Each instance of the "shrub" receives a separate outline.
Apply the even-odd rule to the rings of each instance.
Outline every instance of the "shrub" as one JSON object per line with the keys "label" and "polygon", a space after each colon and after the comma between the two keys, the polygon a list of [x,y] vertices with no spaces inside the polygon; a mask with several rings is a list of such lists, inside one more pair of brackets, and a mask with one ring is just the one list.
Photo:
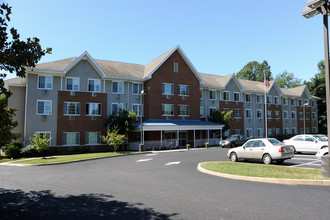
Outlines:
{"label": "shrub", "polygon": [[31,144],[35,149],[35,150],[43,156],[44,159],[45,157],[45,156],[49,150],[49,143],[51,139],[50,137],[49,140],[46,136],[42,137],[37,133],[33,135],[35,136],[29,138]]}
{"label": "shrub", "polygon": [[5,149],[5,153],[6,157],[13,158],[19,158],[21,156],[20,151],[20,146],[16,144],[10,144],[8,145],[7,145]]}
{"label": "shrub", "polygon": [[33,145],[28,145],[24,147],[20,150],[20,151],[22,155],[22,156],[26,157],[30,157],[39,156],[38,152],[36,150]]}

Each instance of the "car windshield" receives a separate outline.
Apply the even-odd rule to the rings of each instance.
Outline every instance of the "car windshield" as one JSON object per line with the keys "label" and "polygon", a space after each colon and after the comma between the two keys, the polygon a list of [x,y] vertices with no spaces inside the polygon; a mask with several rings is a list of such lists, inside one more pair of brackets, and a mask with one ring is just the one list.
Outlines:
{"label": "car windshield", "polygon": [[280,141],[276,139],[268,139],[269,142],[274,146],[279,146],[284,144]]}
{"label": "car windshield", "polygon": [[235,134],[234,136],[230,136],[226,139],[229,140],[236,140],[237,138],[237,136]]}
{"label": "car windshield", "polygon": [[327,141],[327,139],[325,137],[317,135],[314,135],[316,136],[312,136],[314,137],[320,141]]}

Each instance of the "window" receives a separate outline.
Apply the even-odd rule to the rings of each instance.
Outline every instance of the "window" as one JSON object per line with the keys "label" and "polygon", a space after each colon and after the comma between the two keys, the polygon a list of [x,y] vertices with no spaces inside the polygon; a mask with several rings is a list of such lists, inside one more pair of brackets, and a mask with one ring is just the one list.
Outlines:
{"label": "window", "polygon": [[234,101],[239,102],[240,100],[240,93],[234,92]]}
{"label": "window", "polygon": [[304,112],[299,112],[299,119],[302,120],[303,120],[303,116],[304,118],[303,113]]}
{"label": "window", "polygon": [[301,99],[299,99],[299,106],[302,106],[303,104],[303,100]]}
{"label": "window", "polygon": [[174,72],[178,72],[178,63],[174,62]]}
{"label": "window", "polygon": [[291,117],[292,119],[296,119],[296,112],[294,111],[291,112]]}
{"label": "window", "polygon": [[66,90],[73,91],[79,91],[80,78],[76,77],[67,77],[66,80]]}
{"label": "window", "polygon": [[251,103],[251,94],[246,94],[245,98],[246,96],[246,101],[247,103]]}
{"label": "window", "polygon": [[271,95],[267,95],[267,104],[272,104],[272,96]]}
{"label": "window", "polygon": [[263,137],[263,128],[257,128],[257,137]]}
{"label": "window", "polygon": [[137,95],[141,94],[142,88],[142,84],[133,83],[132,86],[132,91],[133,95]]}
{"label": "window", "polygon": [[288,128],[284,128],[284,135],[290,134],[289,133],[289,129]]}
{"label": "window", "polygon": [[183,96],[188,96],[189,94],[189,86],[187,85],[178,85],[178,95]]}
{"label": "window", "polygon": [[51,76],[39,76],[38,79],[38,88],[40,89],[51,90],[53,85],[53,77]]}
{"label": "window", "polygon": [[288,105],[288,98],[283,98],[283,103],[284,105]]}
{"label": "window", "polygon": [[241,129],[234,129],[234,134],[241,134]]}
{"label": "window", "polygon": [[312,133],[315,133],[313,134],[317,133],[317,131],[316,127],[312,127]]}
{"label": "window", "polygon": [[272,110],[267,110],[267,119],[272,119]]}
{"label": "window", "polygon": [[210,90],[209,92],[209,96],[210,100],[216,100],[217,96],[216,98],[216,91],[214,90]]}
{"label": "window", "polygon": [[272,136],[272,132],[273,134],[272,129],[273,128],[268,128],[267,131],[267,136]]}
{"label": "window", "polygon": [[188,116],[189,114],[189,106],[187,105],[178,105],[178,115],[181,116]]}
{"label": "window", "polygon": [[276,96],[274,98],[274,104],[279,105],[277,104],[281,104],[279,102],[279,98],[280,97]]}
{"label": "window", "polygon": [[291,134],[297,134],[297,130],[296,127],[292,127],[292,129],[290,130],[292,130]]}
{"label": "window", "polygon": [[314,108],[315,104],[315,101],[311,101],[311,104]]}
{"label": "window", "polygon": [[217,108],[215,107],[210,107],[209,110],[210,116],[212,116],[213,112],[217,111]]}
{"label": "window", "polygon": [[173,116],[174,114],[174,105],[172,104],[162,104],[162,115],[165,116]]}
{"label": "window", "polygon": [[275,134],[278,135],[282,134],[281,133],[281,129],[280,128],[276,128],[275,130]]}
{"label": "window", "polygon": [[258,103],[262,103],[262,96],[261,95],[257,95],[256,98],[256,102]]}
{"label": "window", "polygon": [[37,100],[37,115],[51,115],[52,113],[52,101],[50,100]]}
{"label": "window", "polygon": [[250,128],[246,129],[246,137],[252,137],[252,130],[253,129]]}
{"label": "window", "polygon": [[294,106],[295,106],[296,102],[296,100],[295,99],[291,99],[291,105]]}
{"label": "window", "polygon": [[274,113],[275,119],[280,119],[280,111],[275,111]]}
{"label": "window", "polygon": [[[51,132],[47,131],[37,131],[36,134],[39,134],[41,138],[45,138],[50,139],[51,137]],[[49,142],[49,145],[51,145],[51,139]]]}
{"label": "window", "polygon": [[71,115],[75,116],[76,115],[80,115],[80,103],[78,102],[64,102],[64,115]]}
{"label": "window", "polygon": [[223,111],[226,113],[230,111],[230,108],[223,108]]}
{"label": "window", "polygon": [[202,106],[200,106],[200,117],[204,117],[204,107]]}
{"label": "window", "polygon": [[136,116],[141,116],[140,109],[141,111],[141,105],[139,104],[132,104],[132,110],[138,115]]}
{"label": "window", "polygon": [[113,115],[117,115],[119,111],[124,109],[124,107],[123,103],[112,103],[112,113]]}
{"label": "window", "polygon": [[310,120],[310,113],[309,112],[305,112],[305,118],[306,120]]}
{"label": "window", "polygon": [[229,101],[230,99],[230,93],[228,91],[224,91],[223,94],[223,100],[225,101]]}
{"label": "window", "polygon": [[99,132],[86,132],[85,135],[85,144],[88,145],[97,145],[101,144],[101,133]]}
{"label": "window", "polygon": [[169,83],[162,83],[162,94],[165,95],[174,95],[174,85]]}
{"label": "window", "polygon": [[309,103],[309,101],[310,100],[306,99],[304,101],[305,105],[307,103]]}
{"label": "window", "polygon": [[316,113],[314,112],[312,112],[312,119],[316,119]]}
{"label": "window", "polygon": [[86,115],[93,116],[100,116],[101,114],[101,104],[99,103],[87,103],[86,106]]}
{"label": "window", "polygon": [[234,118],[241,118],[242,117],[241,110],[242,109],[234,109]]}
{"label": "window", "polygon": [[203,90],[201,88],[200,93],[200,99],[203,99]]}
{"label": "window", "polygon": [[257,109],[256,111],[257,119],[261,119],[262,117],[262,110],[261,109]]}
{"label": "window", "polygon": [[88,79],[88,91],[93,92],[100,92],[101,90],[101,80],[99,79]]}
{"label": "window", "polygon": [[252,118],[252,110],[250,109],[246,109],[246,118]]}
{"label": "window", "polygon": [[283,119],[288,119],[288,111],[283,111]]}
{"label": "window", "polygon": [[[266,146],[262,140],[256,140],[254,146],[255,147],[265,147]],[[270,141],[271,143],[271,140]]]}
{"label": "window", "polygon": [[123,82],[119,82],[113,81],[112,84],[112,93],[115,94],[124,94],[124,84]]}
{"label": "window", "polygon": [[304,134],[304,128],[299,128],[299,132],[300,134]]}
{"label": "window", "polygon": [[63,145],[80,145],[80,133],[78,132],[64,132],[63,135]]}

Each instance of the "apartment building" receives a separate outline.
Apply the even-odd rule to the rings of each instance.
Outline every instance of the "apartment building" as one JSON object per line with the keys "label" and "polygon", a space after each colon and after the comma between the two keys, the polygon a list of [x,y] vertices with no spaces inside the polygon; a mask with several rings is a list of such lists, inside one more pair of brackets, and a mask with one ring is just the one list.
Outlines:
{"label": "apartment building", "polygon": [[[268,136],[274,136],[280,134],[303,133],[304,123],[307,133],[317,133],[318,129],[317,118],[317,103],[318,98],[311,95],[306,86],[289,89],[280,88],[275,80],[270,82],[270,87],[266,89],[263,83],[239,79],[233,74],[222,76],[199,73],[179,46],[177,46],[145,65],[125,63],[94,59],[85,51],[81,56],[40,64],[32,69],[27,69],[26,79],[14,78],[6,81],[6,85],[13,93],[9,100],[9,106],[18,110],[15,119],[19,121],[19,126],[14,131],[23,134],[21,142],[28,145],[28,138],[37,132],[52,138],[51,146],[60,149],[73,149],[78,146],[86,146],[96,149],[102,149],[102,144],[100,136],[106,133],[104,123],[109,114],[115,114],[120,109],[134,110],[138,115],[142,114],[142,138],[140,121],[137,120],[135,132],[129,135],[128,144],[129,149],[138,149],[138,144],[143,142],[146,148],[156,148],[184,146],[189,143],[192,147],[203,145],[207,142],[211,144],[217,144],[223,135],[238,133],[248,136],[261,137],[265,136],[265,91],[267,106],[267,130]],[[214,110],[228,111],[233,110],[233,119],[230,124],[230,130],[222,131],[223,125],[209,122],[206,120]],[[142,90],[147,94],[141,95]]]}

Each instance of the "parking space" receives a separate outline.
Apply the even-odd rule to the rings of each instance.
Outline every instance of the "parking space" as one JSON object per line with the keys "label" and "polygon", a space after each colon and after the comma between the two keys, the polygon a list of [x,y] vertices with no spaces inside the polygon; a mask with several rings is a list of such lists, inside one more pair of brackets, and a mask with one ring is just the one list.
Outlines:
{"label": "parking space", "polygon": [[316,159],[315,155],[313,154],[295,154],[294,158],[291,159],[286,161],[284,165],[295,167],[308,168],[321,169],[321,161]]}

